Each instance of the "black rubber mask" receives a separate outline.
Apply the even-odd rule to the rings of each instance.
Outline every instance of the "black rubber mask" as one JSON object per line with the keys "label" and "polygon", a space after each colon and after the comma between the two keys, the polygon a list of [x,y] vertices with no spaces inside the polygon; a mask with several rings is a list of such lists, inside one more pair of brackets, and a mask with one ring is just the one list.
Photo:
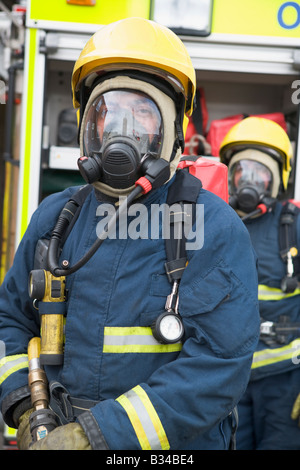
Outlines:
{"label": "black rubber mask", "polygon": [[264,164],[251,160],[240,160],[233,164],[229,169],[229,191],[230,195],[229,204],[235,209],[239,209],[245,213],[249,213],[255,210],[262,199],[266,196],[270,196],[271,193],[273,180],[271,171]]}
{"label": "black rubber mask", "polygon": [[112,90],[104,93],[96,97],[89,108],[84,122],[83,145],[85,156],[80,159],[78,164],[83,177],[89,183],[100,181],[113,188],[123,189],[132,186],[139,177],[143,160],[150,154],[159,158],[162,145],[163,129],[161,114],[156,104],[147,94],[131,90]]}

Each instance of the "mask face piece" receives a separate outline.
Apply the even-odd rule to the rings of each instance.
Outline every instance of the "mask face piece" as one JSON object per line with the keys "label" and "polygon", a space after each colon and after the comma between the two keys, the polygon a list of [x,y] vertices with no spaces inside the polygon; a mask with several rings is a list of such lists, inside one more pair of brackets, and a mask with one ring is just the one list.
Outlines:
{"label": "mask face piece", "polygon": [[272,174],[269,168],[268,168],[262,163],[252,160],[248,160],[240,160],[230,165],[228,174],[229,182],[229,192],[234,205],[238,208],[247,213],[251,212],[256,209],[261,200],[265,196],[270,196],[272,192],[273,180]]}
{"label": "mask face piece", "polygon": [[263,164],[259,162],[248,160],[240,160],[232,165],[229,171],[229,189],[232,194],[242,187],[246,185],[253,185],[261,192],[265,194],[270,194],[272,186],[272,174],[270,170]]}
{"label": "mask face piece", "polygon": [[161,114],[153,99],[145,93],[139,91],[114,89],[98,95],[90,105],[85,118],[82,143],[85,156],[94,158],[98,170],[98,180],[113,188],[128,188],[132,186],[139,176],[140,167],[146,154],[150,152],[159,158],[161,152],[163,137],[163,122]]}

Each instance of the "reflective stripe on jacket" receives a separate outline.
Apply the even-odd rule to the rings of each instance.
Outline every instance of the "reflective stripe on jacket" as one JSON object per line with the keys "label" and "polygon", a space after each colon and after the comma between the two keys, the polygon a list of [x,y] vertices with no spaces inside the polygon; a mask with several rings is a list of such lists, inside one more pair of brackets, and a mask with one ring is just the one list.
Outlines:
{"label": "reflective stripe on jacket", "polygon": [[21,369],[27,369],[28,367],[28,356],[24,354],[18,354],[20,355],[7,356],[1,359],[0,362],[0,385],[12,374],[20,370]]}
{"label": "reflective stripe on jacket", "polygon": [[272,365],[284,361],[290,361],[297,366],[299,363],[298,355],[300,355],[300,339],[296,339],[287,345],[277,348],[271,348],[265,349],[255,352],[253,358],[252,369],[256,369],[259,367],[264,367]]}
{"label": "reflective stripe on jacket", "polygon": [[170,447],[167,436],[159,417],[148,396],[144,389],[140,386],[136,386],[136,387],[117,398],[117,400],[125,410],[131,422],[139,441],[142,450],[168,450]]}
{"label": "reflective stripe on jacket", "polygon": [[172,344],[161,344],[153,338],[151,327],[104,327],[104,340],[103,353],[150,353],[177,352],[182,349],[182,343],[180,342]]}
{"label": "reflective stripe on jacket", "polygon": [[271,287],[264,285],[259,285],[258,288],[258,299],[264,301],[275,301],[289,298],[300,294],[300,288],[294,289],[296,290],[292,293],[287,293],[283,292],[280,288]]}

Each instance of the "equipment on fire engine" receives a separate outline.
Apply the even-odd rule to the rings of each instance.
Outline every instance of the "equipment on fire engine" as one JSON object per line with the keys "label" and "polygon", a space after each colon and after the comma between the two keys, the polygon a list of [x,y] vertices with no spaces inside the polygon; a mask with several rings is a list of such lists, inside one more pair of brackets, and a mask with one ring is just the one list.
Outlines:
{"label": "equipment on fire engine", "polygon": [[31,393],[31,400],[34,410],[30,417],[30,429],[33,441],[33,443],[43,438],[57,426],[55,414],[49,407],[48,381],[45,372],[40,363],[40,355],[41,345],[40,338],[34,336],[29,343],[28,348],[29,371],[28,382]]}
{"label": "equipment on fire engine", "polygon": [[60,112],[58,119],[57,142],[57,146],[72,147],[76,147],[77,143],[77,135],[78,131],[76,113],[74,109],[65,109]]}

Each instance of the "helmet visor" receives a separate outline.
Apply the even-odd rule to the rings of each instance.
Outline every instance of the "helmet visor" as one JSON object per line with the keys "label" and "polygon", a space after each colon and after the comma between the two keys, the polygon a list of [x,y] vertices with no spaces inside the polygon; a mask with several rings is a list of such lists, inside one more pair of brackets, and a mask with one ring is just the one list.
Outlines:
{"label": "helmet visor", "polygon": [[150,151],[159,155],[162,147],[163,130],[163,126],[161,114],[156,104],[147,94],[130,90],[113,90],[104,93],[95,98],[87,112],[84,124],[83,137],[83,141],[84,151],[86,156],[101,152],[105,144],[115,137],[129,139],[134,143],[142,157],[146,152]]}
{"label": "helmet visor", "polygon": [[229,192],[232,196],[240,189],[246,186],[253,186],[257,188],[261,194],[270,195],[271,193],[273,181],[272,174],[269,168],[262,164],[256,161],[250,160],[242,160],[235,162],[231,167],[230,165],[228,174],[229,182]]}

